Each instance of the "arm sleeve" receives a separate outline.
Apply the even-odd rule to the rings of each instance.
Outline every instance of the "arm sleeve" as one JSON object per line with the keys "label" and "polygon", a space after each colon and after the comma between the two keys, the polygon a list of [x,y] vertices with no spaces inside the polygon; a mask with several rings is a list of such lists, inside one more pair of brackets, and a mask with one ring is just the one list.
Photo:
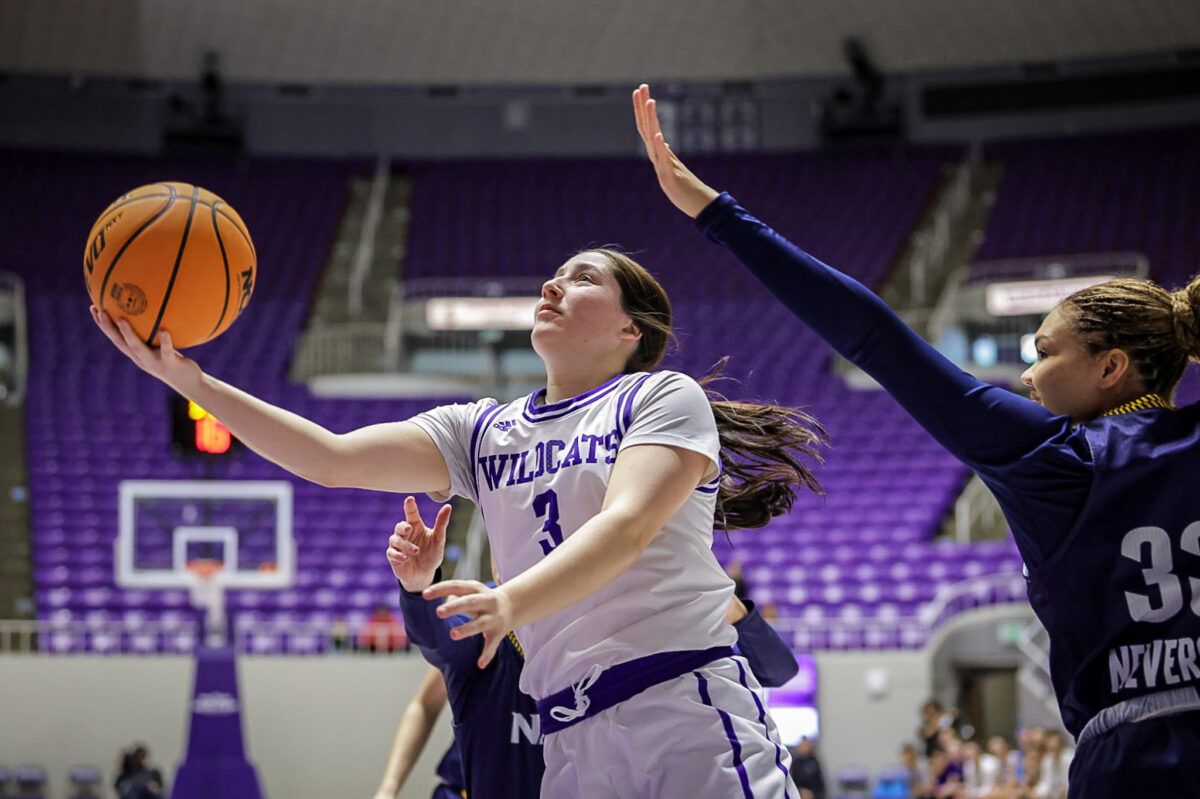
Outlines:
{"label": "arm sleeve", "polygon": [[1049,555],[1070,531],[1091,489],[1091,454],[1084,437],[1072,428],[1069,420],[1003,388],[989,385],[962,371],[911,330],[881,299],[859,283],[801,250],[739,206],[729,194],[721,194],[700,214],[695,223],[708,238],[730,250],[779,301],[842,355],[873,377],[905,410],[949,452],[981,475],[1004,509],[1021,553],[1031,567]]}
{"label": "arm sleeve", "polygon": [[[400,605],[406,630],[411,642],[417,646],[428,663],[442,671],[449,689],[464,674],[473,673],[475,663],[482,650],[481,637],[475,636],[457,641],[449,637],[450,629],[463,621],[463,616],[444,620],[436,616],[436,609],[444,600],[427,601],[418,593],[410,593],[400,586]],[[440,569],[434,581],[439,582],[442,578]]]}
{"label": "arm sleeve", "polygon": [[712,462],[704,480],[709,480],[717,474],[719,469],[720,443],[714,415],[707,396],[696,381],[683,374],[666,371],[649,375],[635,390],[630,399],[631,403],[621,422],[626,429],[618,449],[636,445],[657,444],[680,448],[700,453]]}
{"label": "arm sleeve", "polygon": [[772,688],[784,685],[798,673],[799,665],[792,651],[778,634],[762,616],[752,602],[747,601],[748,614],[733,625],[738,635],[737,645],[758,681],[765,687]]}
{"label": "arm sleeve", "polygon": [[826,265],[800,249],[740,207],[730,195],[722,194],[701,213],[695,223],[708,238],[728,248],[776,298],[841,354],[876,379],[938,442],[970,467],[983,470],[1013,462],[1059,433],[1068,421],[1007,390],[987,384],[962,371],[911,330],[881,299],[855,280]]}
{"label": "arm sleeve", "polygon": [[[473,479],[474,469],[470,453],[477,426],[484,412],[498,403],[491,398],[472,403],[446,405],[437,407],[409,419],[429,435],[445,460],[451,481],[450,494],[478,502]],[[449,497],[431,495],[436,501],[443,501]]]}

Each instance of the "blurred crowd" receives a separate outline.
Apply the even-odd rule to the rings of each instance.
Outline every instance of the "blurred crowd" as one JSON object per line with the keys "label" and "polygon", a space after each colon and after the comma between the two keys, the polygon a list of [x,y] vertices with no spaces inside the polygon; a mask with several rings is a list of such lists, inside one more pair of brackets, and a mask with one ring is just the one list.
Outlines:
{"label": "blurred crowd", "polygon": [[1067,792],[1067,776],[1073,752],[1062,731],[1035,726],[1025,727],[1016,736],[1016,747],[1004,736],[996,735],[983,740],[962,740],[955,710],[944,709],[937,701],[931,700],[922,707],[922,718],[918,733],[919,744],[905,743],[900,752],[901,767],[907,772],[910,795],[913,799],[1065,799]]}

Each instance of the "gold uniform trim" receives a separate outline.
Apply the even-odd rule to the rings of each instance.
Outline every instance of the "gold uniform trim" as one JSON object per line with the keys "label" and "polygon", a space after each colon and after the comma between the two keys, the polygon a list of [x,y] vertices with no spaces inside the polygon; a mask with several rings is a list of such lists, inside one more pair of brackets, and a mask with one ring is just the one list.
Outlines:
{"label": "gold uniform trim", "polygon": [[1156,408],[1174,410],[1173,406],[1161,395],[1152,393],[1144,395],[1136,399],[1118,406],[1103,413],[1102,416],[1113,416]]}
{"label": "gold uniform trim", "polygon": [[514,632],[510,631],[507,635],[507,637],[523,660],[525,658],[523,649],[516,637]]}

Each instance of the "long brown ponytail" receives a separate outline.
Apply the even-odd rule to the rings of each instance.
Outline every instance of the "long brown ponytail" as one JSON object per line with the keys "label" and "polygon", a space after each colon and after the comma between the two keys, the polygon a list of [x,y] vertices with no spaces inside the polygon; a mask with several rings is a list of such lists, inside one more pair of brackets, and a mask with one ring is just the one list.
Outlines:
{"label": "long brown ponytail", "polygon": [[763,527],[773,517],[789,513],[799,488],[806,488],[820,495],[824,493],[816,477],[805,464],[804,459],[823,460],[819,448],[828,442],[827,432],[815,418],[795,408],[771,404],[731,401],[709,388],[712,383],[723,378],[721,373],[728,359],[724,358],[699,382],[708,394],[717,424],[721,444],[722,476],[718,495],[717,526],[726,529]]}
{"label": "long brown ponytail", "polygon": [[1146,391],[1171,398],[1190,359],[1200,361],[1200,275],[1184,288],[1171,292],[1148,280],[1124,278],[1111,280],[1076,292],[1062,301],[1073,328],[1092,353],[1119,348],[1127,353],[1141,378]]}
{"label": "long brown ponytail", "polygon": [[[709,397],[720,436],[722,469],[715,522],[717,527],[727,530],[762,527],[774,517],[788,513],[799,490],[808,489],[823,495],[820,483],[805,463],[806,459],[822,461],[819,448],[828,441],[827,433],[817,420],[797,409],[779,405],[732,401],[708,387],[720,378],[727,359],[723,359],[700,382]],[[673,337],[671,306],[665,290],[646,269],[623,253],[609,248],[590,249],[608,259],[621,290],[623,309],[643,334],[625,367],[626,373],[652,370],[661,362]]]}

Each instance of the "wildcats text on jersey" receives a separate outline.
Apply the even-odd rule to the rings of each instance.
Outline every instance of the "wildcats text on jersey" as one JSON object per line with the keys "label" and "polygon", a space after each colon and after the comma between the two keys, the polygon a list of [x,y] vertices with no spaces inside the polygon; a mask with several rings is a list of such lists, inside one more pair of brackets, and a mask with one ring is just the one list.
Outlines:
{"label": "wildcats text on jersey", "polygon": [[489,491],[494,491],[498,488],[529,483],[546,474],[555,474],[562,470],[586,464],[602,463],[611,465],[615,462],[618,448],[622,439],[621,433],[615,428],[602,435],[582,433],[569,441],[554,439],[537,442],[532,448],[513,453],[500,453],[480,456],[477,460],[478,466],[485,479]]}
{"label": "wildcats text on jersey", "polygon": [[1200,651],[1200,639],[1183,638],[1153,640],[1148,644],[1125,645],[1110,650],[1108,660],[1112,694],[1134,689],[1173,686],[1192,681],[1200,681],[1200,668],[1197,664],[1197,656]]}

